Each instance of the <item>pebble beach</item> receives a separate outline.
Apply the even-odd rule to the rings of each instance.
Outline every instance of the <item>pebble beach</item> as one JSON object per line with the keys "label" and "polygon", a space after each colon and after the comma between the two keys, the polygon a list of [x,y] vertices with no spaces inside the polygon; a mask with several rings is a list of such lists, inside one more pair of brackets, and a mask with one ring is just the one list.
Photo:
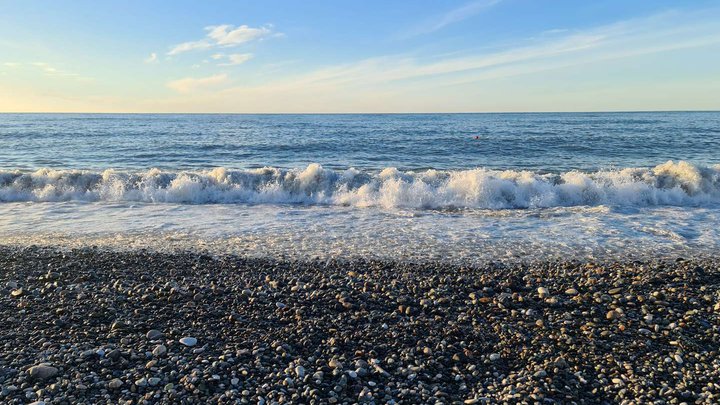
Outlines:
{"label": "pebble beach", "polygon": [[348,404],[353,403],[459,403],[463,404],[500,403],[649,403],[668,404],[717,403],[720,393],[720,262],[702,259],[614,263],[540,262],[529,264],[492,263],[470,267],[433,262],[418,263],[362,260],[283,261],[185,253],[166,254],[147,251],[114,251],[88,248],[72,250],[0,247],[0,386],[0,402],[9,404],[276,403]]}

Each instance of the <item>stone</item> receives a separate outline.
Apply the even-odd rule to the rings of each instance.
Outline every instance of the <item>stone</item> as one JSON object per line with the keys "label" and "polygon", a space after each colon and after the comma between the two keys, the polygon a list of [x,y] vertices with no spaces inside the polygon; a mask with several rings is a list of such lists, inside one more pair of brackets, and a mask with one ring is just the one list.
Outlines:
{"label": "stone", "polygon": [[157,345],[153,350],[152,352],[153,356],[159,357],[164,355],[167,353],[167,349],[164,345],[160,344],[162,345]]}
{"label": "stone", "polygon": [[123,381],[118,378],[115,378],[108,383],[108,388],[111,389],[117,389],[119,388],[123,385]]}
{"label": "stone", "polygon": [[153,329],[146,333],[146,338],[150,340],[155,340],[161,337],[162,337],[163,334],[159,330]]}
{"label": "stone", "polygon": [[491,361],[495,361],[500,359],[501,355],[497,353],[493,353],[489,355],[489,358]]}
{"label": "stone", "polygon": [[179,340],[179,342],[182,344],[188,347],[192,347],[196,345],[197,343],[197,339],[193,337],[184,337]]}
{"label": "stone", "polygon": [[544,287],[538,287],[537,291],[540,298],[544,298],[550,295],[548,289]]}
{"label": "stone", "polygon": [[574,288],[570,288],[566,290],[565,289],[565,294],[568,295],[573,296],[578,294],[578,290]]}
{"label": "stone", "polygon": [[30,377],[43,380],[46,379],[51,378],[57,375],[59,370],[56,368],[45,364],[41,364],[29,368],[27,372]]}
{"label": "stone", "polygon": [[302,366],[299,366],[295,367],[295,372],[298,378],[301,379],[305,376],[305,368]]}
{"label": "stone", "polygon": [[120,320],[117,320],[113,322],[111,326],[111,331],[121,330],[122,329],[126,326],[124,322]]}

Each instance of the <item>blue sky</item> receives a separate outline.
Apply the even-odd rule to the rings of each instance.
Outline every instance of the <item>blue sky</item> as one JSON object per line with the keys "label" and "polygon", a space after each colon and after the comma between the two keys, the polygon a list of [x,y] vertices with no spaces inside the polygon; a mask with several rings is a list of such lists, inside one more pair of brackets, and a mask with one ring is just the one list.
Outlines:
{"label": "blue sky", "polygon": [[720,109],[720,1],[547,1],[533,0],[421,1],[70,1],[0,0],[0,111],[163,112],[428,112],[653,110]]}

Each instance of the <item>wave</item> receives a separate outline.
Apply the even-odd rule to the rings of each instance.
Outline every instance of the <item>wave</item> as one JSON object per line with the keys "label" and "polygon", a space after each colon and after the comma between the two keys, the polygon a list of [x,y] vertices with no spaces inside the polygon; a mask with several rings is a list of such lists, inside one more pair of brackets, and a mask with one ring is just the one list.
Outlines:
{"label": "wave", "polygon": [[146,172],[125,172],[110,170],[100,172],[42,169],[34,172],[0,171],[0,202],[93,201],[201,204],[267,203],[283,204],[334,205],[364,207],[440,209],[462,208],[507,209],[573,206],[651,206],[658,205],[693,206],[720,203],[720,166],[702,167],[683,161],[669,161],[650,169],[632,168],[591,172],[571,171],[558,174],[544,174],[528,171],[476,169],[449,171],[430,170],[422,171],[402,171],[392,168],[373,172],[350,169],[342,171],[326,169],[318,164],[311,164],[303,169],[281,169],[269,167],[259,169],[234,171],[223,168],[192,172],[170,172],[153,169]]}

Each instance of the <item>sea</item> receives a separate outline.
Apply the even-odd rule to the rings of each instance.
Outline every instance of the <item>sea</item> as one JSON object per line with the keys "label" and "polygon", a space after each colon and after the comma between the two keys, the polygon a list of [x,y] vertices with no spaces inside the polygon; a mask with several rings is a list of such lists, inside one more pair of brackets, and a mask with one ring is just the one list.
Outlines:
{"label": "sea", "polygon": [[0,245],[187,251],[289,259],[341,259],[360,258],[478,264],[493,261],[580,260],[604,261],[713,256],[720,247],[720,112],[626,112],[618,113],[388,114],[311,115],[176,114],[0,114]]}

